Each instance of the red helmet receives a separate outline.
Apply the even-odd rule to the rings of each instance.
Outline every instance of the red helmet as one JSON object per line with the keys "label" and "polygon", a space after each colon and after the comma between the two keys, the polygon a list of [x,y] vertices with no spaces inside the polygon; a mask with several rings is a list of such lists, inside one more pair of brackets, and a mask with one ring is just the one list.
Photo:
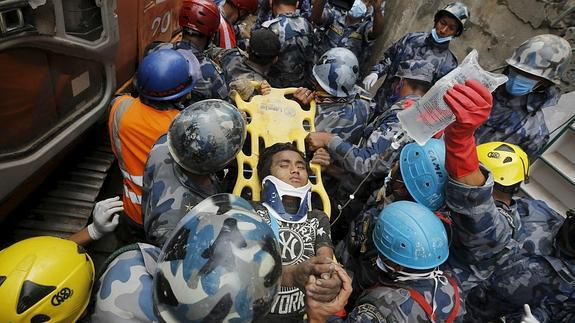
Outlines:
{"label": "red helmet", "polygon": [[180,12],[179,23],[182,28],[188,28],[201,34],[210,38],[218,29],[220,21],[220,14],[219,9],[213,1],[209,0],[184,0]]}
{"label": "red helmet", "polygon": [[255,14],[257,10],[258,6],[258,0],[228,0],[230,3],[238,9],[247,11],[252,14]]}

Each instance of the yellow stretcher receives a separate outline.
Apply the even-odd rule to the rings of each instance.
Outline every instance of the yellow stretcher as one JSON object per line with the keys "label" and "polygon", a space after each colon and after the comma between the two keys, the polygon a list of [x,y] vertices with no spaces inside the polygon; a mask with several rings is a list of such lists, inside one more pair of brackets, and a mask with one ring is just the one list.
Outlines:
{"label": "yellow stretcher", "polygon": [[[315,131],[314,118],[316,111],[315,101],[311,101],[309,111],[304,111],[296,101],[287,99],[285,95],[293,94],[297,88],[288,88],[280,89],[272,88],[270,93],[266,95],[256,95],[248,102],[244,101],[237,92],[232,91],[231,96],[239,109],[248,115],[247,136],[245,145],[249,145],[249,156],[243,150],[237,155],[238,175],[233,194],[240,196],[247,190],[251,191],[252,199],[256,201],[260,201],[261,182],[257,173],[257,167],[260,145],[263,141],[263,147],[268,147],[279,142],[294,142],[300,151],[305,151],[305,139],[309,131]],[[310,164],[313,174],[310,178],[312,185],[312,194],[318,196],[325,213],[330,217],[330,202],[322,182],[320,166],[315,164]]]}

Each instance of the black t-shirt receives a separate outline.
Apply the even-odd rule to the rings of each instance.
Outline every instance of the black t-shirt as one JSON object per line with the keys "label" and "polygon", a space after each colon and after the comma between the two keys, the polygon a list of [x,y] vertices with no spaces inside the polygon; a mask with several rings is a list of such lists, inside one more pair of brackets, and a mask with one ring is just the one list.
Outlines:
{"label": "black t-shirt", "polygon": [[[309,211],[306,221],[299,223],[290,223],[276,220],[279,227],[279,239],[282,261],[282,266],[295,265],[301,263],[316,255],[316,250],[323,246],[333,248],[331,239],[329,218],[324,212],[317,210]],[[270,312],[265,319],[266,322],[294,322],[302,320],[305,309],[305,294],[296,287],[287,287],[281,286],[279,294],[274,299]],[[253,205],[257,212],[267,223],[271,225],[270,215],[267,209],[259,202],[252,202]]]}

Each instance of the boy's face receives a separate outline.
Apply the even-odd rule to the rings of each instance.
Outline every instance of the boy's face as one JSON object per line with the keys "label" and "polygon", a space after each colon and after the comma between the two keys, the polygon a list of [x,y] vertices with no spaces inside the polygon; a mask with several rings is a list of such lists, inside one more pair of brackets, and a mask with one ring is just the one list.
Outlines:
{"label": "boy's face", "polygon": [[444,37],[454,36],[457,32],[459,28],[459,23],[457,19],[446,15],[445,15],[439,19],[435,25],[436,31],[439,36],[439,37],[446,38]]}
{"label": "boy's face", "polygon": [[270,170],[270,174],[283,181],[297,188],[304,186],[308,183],[308,174],[305,161],[296,151],[284,150],[273,155]]}

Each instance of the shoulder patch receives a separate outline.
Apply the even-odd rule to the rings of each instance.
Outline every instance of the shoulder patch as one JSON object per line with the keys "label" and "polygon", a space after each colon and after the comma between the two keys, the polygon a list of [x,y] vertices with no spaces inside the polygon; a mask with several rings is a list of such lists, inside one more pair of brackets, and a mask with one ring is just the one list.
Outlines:
{"label": "shoulder patch", "polygon": [[375,322],[386,323],[387,321],[385,317],[380,313],[376,306],[373,305],[369,303],[365,303],[360,305],[356,308],[358,315],[363,316],[367,316],[370,320],[371,322]]}

